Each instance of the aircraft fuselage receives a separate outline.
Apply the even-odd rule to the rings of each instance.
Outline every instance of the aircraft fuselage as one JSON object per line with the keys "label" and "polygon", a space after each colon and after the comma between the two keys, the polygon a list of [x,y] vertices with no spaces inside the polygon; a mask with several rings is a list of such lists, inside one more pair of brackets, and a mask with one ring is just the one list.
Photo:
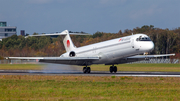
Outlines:
{"label": "aircraft fuselage", "polygon": [[139,54],[143,54],[141,53],[152,51],[154,48],[154,44],[147,35],[143,34],[137,34],[135,35],[134,35],[118,38],[110,40],[97,43],[81,47],[76,48],[72,50],[61,55],[60,57],[97,57],[97,55],[100,59],[97,61],[93,61],[93,63],[88,64],[117,64],[121,63],[120,59],[126,59],[126,57],[133,56]]}

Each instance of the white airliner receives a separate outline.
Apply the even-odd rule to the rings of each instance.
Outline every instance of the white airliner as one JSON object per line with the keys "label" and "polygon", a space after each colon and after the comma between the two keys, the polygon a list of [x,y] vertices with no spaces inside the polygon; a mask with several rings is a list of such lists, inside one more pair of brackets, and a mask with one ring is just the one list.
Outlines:
{"label": "white airliner", "polygon": [[93,64],[100,64],[111,65],[109,71],[112,73],[116,73],[118,68],[114,65],[125,63],[138,61],[147,59],[148,58],[158,57],[169,56],[174,56],[175,54],[152,55],[137,55],[139,54],[143,54],[143,53],[152,51],[154,48],[154,44],[148,36],[144,34],[137,34],[129,36],[114,39],[89,45],[77,48],[73,43],[71,39],[69,34],[75,34],[76,33],[71,33],[67,30],[64,31],[60,33],[52,34],[32,35],[33,36],[43,36],[62,35],[63,37],[63,43],[65,47],[66,51],[67,52],[63,54],[59,57],[6,57],[9,59],[39,59],[39,62],[54,63],[62,64],[77,65],[84,66],[83,71],[85,73],[90,73],[91,71],[90,67],[89,66]]}

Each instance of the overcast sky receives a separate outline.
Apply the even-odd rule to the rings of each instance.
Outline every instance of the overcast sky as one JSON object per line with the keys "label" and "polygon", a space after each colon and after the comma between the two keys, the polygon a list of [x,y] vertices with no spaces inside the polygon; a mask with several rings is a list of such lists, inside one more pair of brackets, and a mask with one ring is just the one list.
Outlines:
{"label": "overcast sky", "polygon": [[60,32],[64,30],[77,31],[83,31],[92,34],[98,31],[103,32],[107,32],[116,33],[120,30],[124,31],[126,29],[131,29],[145,25],[153,25],[157,28],[163,28],[163,29],[167,28],[172,29],[180,27],[180,0],[0,0],[0,21],[7,21],[7,26],[16,26],[18,35],[20,34],[20,30],[25,30],[26,33],[31,34],[35,32],[40,33],[47,33]]}

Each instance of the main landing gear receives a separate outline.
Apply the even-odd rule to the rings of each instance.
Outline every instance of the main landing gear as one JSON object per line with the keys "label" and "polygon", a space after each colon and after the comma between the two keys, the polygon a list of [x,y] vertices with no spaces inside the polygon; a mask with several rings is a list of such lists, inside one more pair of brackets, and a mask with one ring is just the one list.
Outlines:
{"label": "main landing gear", "polygon": [[90,73],[91,72],[91,68],[86,66],[87,67],[83,67],[83,73]]}
{"label": "main landing gear", "polygon": [[111,65],[109,69],[110,73],[114,73],[112,72],[116,73],[117,71],[117,67],[113,65],[112,67]]}
{"label": "main landing gear", "polygon": [[[110,73],[114,73],[112,72],[116,73],[117,71],[117,66],[113,66],[115,65],[111,66],[110,67],[109,69]],[[91,72],[91,68],[86,66],[87,67],[83,67],[83,73],[90,73]]]}

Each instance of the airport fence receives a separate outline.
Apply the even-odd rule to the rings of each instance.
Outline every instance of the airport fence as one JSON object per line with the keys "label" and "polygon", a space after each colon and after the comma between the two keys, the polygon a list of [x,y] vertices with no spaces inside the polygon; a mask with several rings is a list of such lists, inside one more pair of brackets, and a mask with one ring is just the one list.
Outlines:
{"label": "airport fence", "polygon": [[[136,63],[137,64],[141,63],[145,63],[152,64],[150,63],[154,64],[152,63],[158,63],[158,64],[162,63],[171,64],[179,64],[180,62],[180,60],[178,59],[150,59],[148,60],[139,61],[135,62],[131,62],[130,64]],[[38,60],[0,60],[0,64],[37,64],[38,62]]]}

